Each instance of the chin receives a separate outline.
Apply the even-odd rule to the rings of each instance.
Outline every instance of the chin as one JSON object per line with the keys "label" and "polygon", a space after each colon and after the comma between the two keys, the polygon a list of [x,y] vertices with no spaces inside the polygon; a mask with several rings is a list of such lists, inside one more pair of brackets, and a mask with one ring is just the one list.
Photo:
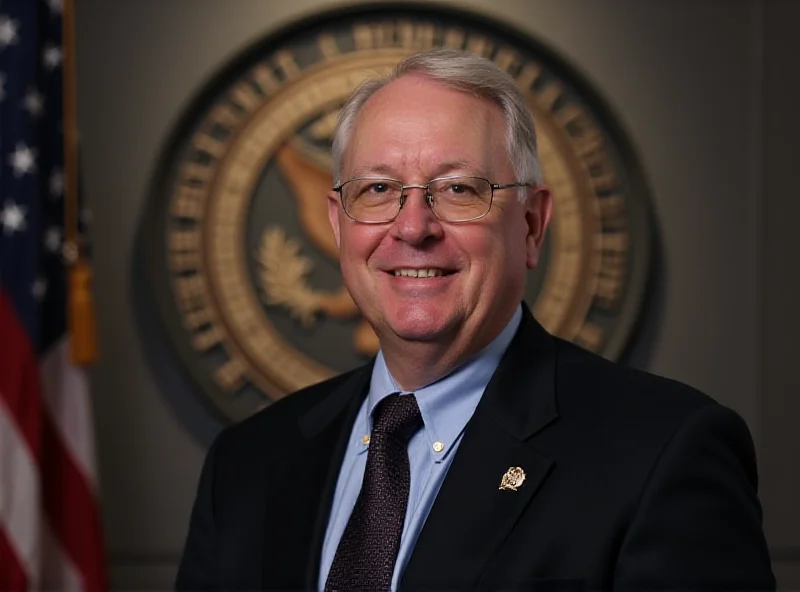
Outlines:
{"label": "chin", "polygon": [[405,314],[395,315],[394,318],[388,319],[387,326],[390,332],[405,341],[428,342],[439,340],[444,336],[451,334],[454,323],[454,319],[448,319],[448,315],[414,312],[404,310]]}

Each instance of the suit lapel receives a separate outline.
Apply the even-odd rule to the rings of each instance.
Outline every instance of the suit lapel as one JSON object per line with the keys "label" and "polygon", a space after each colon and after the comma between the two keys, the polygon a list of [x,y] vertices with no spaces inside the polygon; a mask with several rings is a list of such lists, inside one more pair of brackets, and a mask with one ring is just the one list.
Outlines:
{"label": "suit lapel", "polygon": [[367,392],[372,368],[370,365],[357,371],[334,390],[319,404],[300,419],[301,441],[287,449],[291,452],[278,462],[269,466],[267,503],[264,526],[265,530],[262,580],[264,589],[316,589],[321,551],[339,471],[355,416]]}
{"label": "suit lapel", "polygon": [[[558,418],[555,402],[555,356],[553,339],[536,323],[526,307],[520,328],[505,354],[468,425],[455,457],[421,533],[402,579],[403,589],[466,589],[476,585],[486,564],[499,548],[550,472],[554,462],[535,449],[535,435]],[[525,481],[515,490],[500,490],[501,479],[510,467],[519,467],[525,472]]]}

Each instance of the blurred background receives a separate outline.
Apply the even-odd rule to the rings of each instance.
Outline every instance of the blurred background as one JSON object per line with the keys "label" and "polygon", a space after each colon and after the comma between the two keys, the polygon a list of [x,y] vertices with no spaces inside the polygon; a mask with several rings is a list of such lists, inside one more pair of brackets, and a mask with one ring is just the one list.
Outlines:
{"label": "blurred background", "polygon": [[[636,154],[652,213],[654,240],[653,267],[639,321],[619,361],[688,383],[738,411],[749,424],[757,449],[765,527],[781,588],[800,590],[800,429],[800,376],[794,366],[800,335],[797,229],[800,212],[795,142],[800,136],[800,83],[798,77],[800,2],[793,0],[442,0],[422,5],[464,10],[507,24],[541,44],[576,72],[604,101]],[[89,370],[100,516],[112,589],[120,590],[165,590],[171,587],[181,552],[202,460],[212,439],[228,420],[201,397],[168,351],[144,334],[151,319],[140,311],[152,278],[146,271],[148,221],[155,179],[179,122],[200,92],[247,48],[286,26],[334,8],[369,6],[357,1],[301,0],[145,0],[133,1],[77,0],[75,8],[78,125],[80,137],[81,192],[93,215],[90,230],[99,357]]]}

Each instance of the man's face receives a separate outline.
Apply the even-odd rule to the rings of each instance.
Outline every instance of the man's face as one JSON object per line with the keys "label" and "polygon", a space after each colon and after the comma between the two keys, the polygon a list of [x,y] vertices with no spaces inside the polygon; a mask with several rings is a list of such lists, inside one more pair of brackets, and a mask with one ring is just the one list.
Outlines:
{"label": "man's face", "polygon": [[[496,190],[491,209],[485,217],[468,223],[441,222],[426,205],[423,189],[406,189],[407,202],[394,221],[383,224],[361,224],[350,219],[343,213],[337,192],[329,193],[329,215],[339,247],[341,268],[347,288],[385,347],[388,341],[399,345],[422,341],[458,348],[464,356],[477,352],[499,333],[522,298],[528,268],[535,268],[550,213],[550,196],[546,190],[528,190],[528,200],[520,202],[518,189]],[[422,77],[407,76],[394,81],[373,95],[358,114],[342,164],[342,181],[357,177],[380,177],[397,179],[406,184],[424,184],[437,177],[458,175],[477,176],[499,184],[517,182],[506,151],[505,124],[500,109],[487,100],[463,93]],[[436,270],[432,278],[400,275],[401,270]]]}

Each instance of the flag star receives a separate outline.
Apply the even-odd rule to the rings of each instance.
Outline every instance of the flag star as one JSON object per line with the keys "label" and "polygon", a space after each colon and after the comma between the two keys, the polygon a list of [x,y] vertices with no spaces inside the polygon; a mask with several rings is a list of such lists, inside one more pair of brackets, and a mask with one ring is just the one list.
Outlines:
{"label": "flag star", "polygon": [[62,0],[47,0],[47,3],[51,12],[55,15],[61,15],[63,6]]}
{"label": "flag star", "polygon": [[56,68],[61,64],[62,58],[61,48],[48,43],[43,52],[43,63],[48,70],[52,70]]}
{"label": "flag star", "polygon": [[46,248],[52,253],[58,253],[61,247],[62,239],[62,232],[61,228],[57,226],[52,226],[46,232],[44,242]]}
{"label": "flag star", "polygon": [[18,37],[18,21],[9,19],[6,15],[0,15],[0,50],[10,45],[16,44]]}
{"label": "flag star", "polygon": [[0,222],[4,229],[4,234],[9,235],[16,231],[23,231],[26,227],[25,216],[26,208],[17,204],[7,199],[3,209],[0,213]]}
{"label": "flag star", "polygon": [[23,143],[18,143],[15,150],[9,157],[9,163],[14,170],[14,176],[19,177],[27,173],[33,173],[36,169],[36,161],[37,151],[28,147]]}
{"label": "flag star", "polygon": [[44,98],[36,89],[29,89],[23,100],[23,107],[30,113],[32,117],[37,118],[44,112]]}
{"label": "flag star", "polygon": [[47,278],[39,276],[34,282],[32,288],[32,293],[34,298],[37,302],[41,302],[44,298],[47,292],[48,286]]}
{"label": "flag star", "polygon": [[60,169],[54,169],[50,176],[49,187],[50,196],[55,199],[62,197],[64,193],[64,186],[65,184],[63,171]]}

